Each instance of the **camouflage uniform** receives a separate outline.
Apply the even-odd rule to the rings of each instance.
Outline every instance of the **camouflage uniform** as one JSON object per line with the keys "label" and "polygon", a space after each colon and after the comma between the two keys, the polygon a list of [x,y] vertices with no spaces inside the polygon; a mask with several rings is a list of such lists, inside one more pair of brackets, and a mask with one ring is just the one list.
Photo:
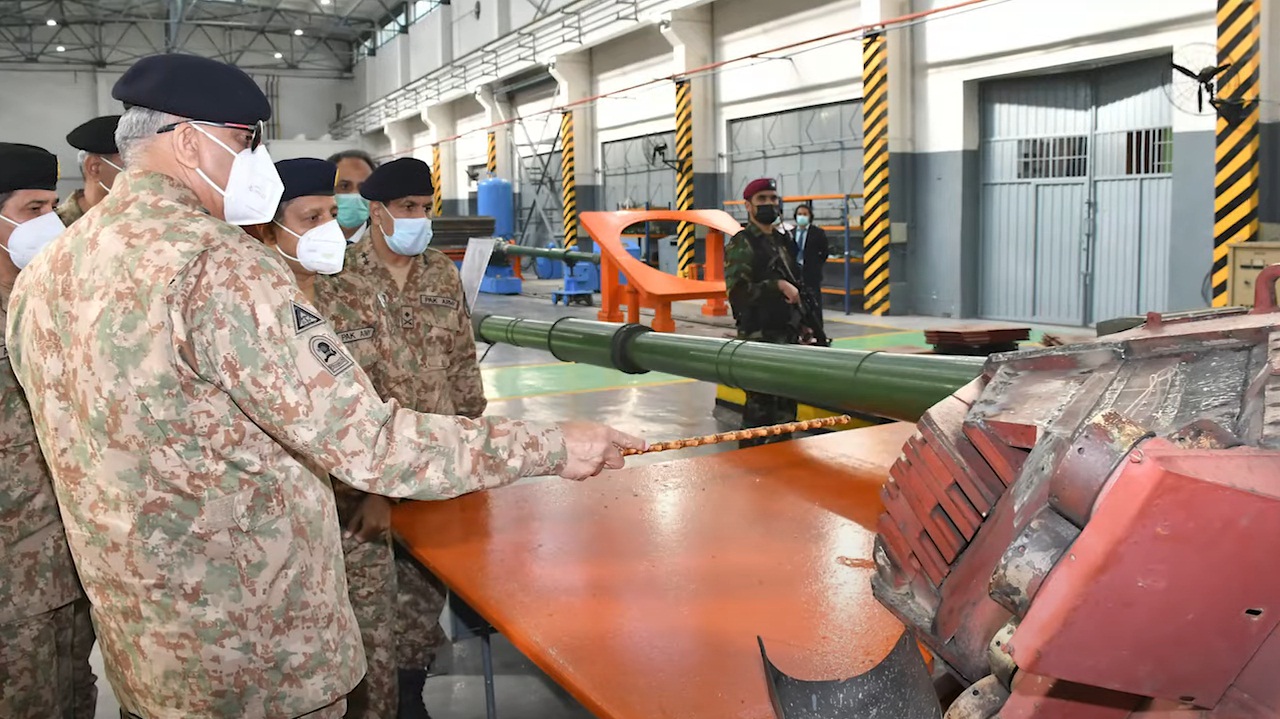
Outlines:
{"label": "camouflage uniform", "polygon": [[[396,719],[398,699],[396,649],[396,568],[390,533],[385,533],[380,539],[365,542],[344,532],[342,543],[349,597],[360,632],[368,669],[364,678],[350,696],[347,716],[362,719]],[[326,318],[354,360],[366,373],[376,389],[390,353],[385,313],[381,312],[373,291],[359,291],[343,296],[316,291],[316,306],[322,316]],[[335,479],[333,486],[340,528],[348,527],[367,494]]]}
{"label": "camouflage uniform", "polygon": [[494,419],[475,421],[416,414],[379,398],[329,326],[306,301],[279,254],[205,212],[193,192],[164,175],[131,168],[121,175],[100,210],[67,230],[24,269],[13,291],[7,333],[14,370],[31,401],[33,419],[59,497],[71,551],[89,598],[109,680],[125,710],[154,719],[297,717],[342,702],[366,671],[365,659],[347,593],[339,529],[330,482],[307,467],[310,463],[362,490],[420,499],[440,499],[512,482],[519,477],[559,472],[566,460],[564,435],[553,425]]}
{"label": "camouflage uniform", "polygon": [[79,201],[84,195],[83,189],[75,191],[56,207],[55,211],[65,226],[69,227],[75,222],[81,218],[85,213],[81,208]]}
{"label": "camouflage uniform", "polygon": [[[0,640],[0,717],[7,719],[93,719],[97,692],[89,661],[94,639],[87,601],[78,581],[51,480],[37,440],[30,409],[9,363],[7,348],[0,341],[0,478]],[[0,320],[5,319],[9,293],[0,287]]]}
{"label": "camouflage uniform", "polygon": [[[371,286],[377,293],[379,302],[388,314],[391,361],[382,374],[379,393],[417,411],[477,417],[483,413],[487,403],[476,357],[474,336],[463,298],[460,278],[455,264],[443,253],[429,248],[412,266],[402,290],[375,252],[371,239],[349,247],[344,273],[319,279],[317,293],[330,292],[349,298]],[[343,287],[357,280],[361,281],[359,286]]]}
{"label": "camouflage uniform", "polygon": [[[382,396],[421,412],[479,417],[488,405],[476,356],[474,335],[465,305],[459,273],[453,262],[444,254],[429,248],[412,267],[401,289],[374,250],[371,240],[350,247],[344,272],[322,280],[324,287],[317,292],[333,294],[339,301],[356,302],[359,294],[375,293],[389,315],[391,360],[382,371],[370,376]],[[404,551],[397,552],[397,643],[398,667],[415,670],[430,665],[446,638],[438,623],[445,601],[445,588]]]}
{"label": "camouflage uniform", "polygon": [[[728,296],[737,326],[737,339],[783,344],[795,344],[799,342],[801,331],[799,309],[788,303],[777,285],[778,280],[786,279],[802,291],[798,280],[800,273],[791,250],[789,237],[776,230],[766,235],[750,222],[746,228],[735,235],[726,248],[725,273]],[[792,399],[746,391],[742,427],[748,428],[794,421],[798,404]],[[742,440],[739,447],[782,441],[789,435],[779,435],[765,438]]]}

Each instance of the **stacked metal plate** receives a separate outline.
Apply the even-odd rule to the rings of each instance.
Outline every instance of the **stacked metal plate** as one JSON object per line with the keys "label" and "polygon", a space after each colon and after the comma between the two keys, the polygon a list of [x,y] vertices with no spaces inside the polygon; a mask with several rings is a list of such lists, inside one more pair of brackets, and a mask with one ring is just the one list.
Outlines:
{"label": "stacked metal plate", "polygon": [[465,255],[466,247],[472,237],[492,237],[495,229],[495,219],[491,217],[452,216],[432,218],[433,236],[430,247],[444,253],[454,260],[461,261]]}
{"label": "stacked metal plate", "polygon": [[983,356],[993,353],[1016,350],[1019,342],[1029,340],[1030,336],[1030,328],[987,325],[967,325],[944,329],[925,330],[926,342],[933,346],[936,353],[941,354]]}

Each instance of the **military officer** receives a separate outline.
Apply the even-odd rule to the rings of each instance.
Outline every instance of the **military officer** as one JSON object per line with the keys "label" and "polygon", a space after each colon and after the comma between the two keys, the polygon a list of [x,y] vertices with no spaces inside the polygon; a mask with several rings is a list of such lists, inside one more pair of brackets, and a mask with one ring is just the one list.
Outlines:
{"label": "military officer", "polygon": [[[800,270],[795,262],[789,238],[775,227],[780,215],[780,201],[774,180],[764,178],[749,182],[743,193],[749,218],[747,226],[732,238],[726,249],[725,273],[728,296],[740,339],[783,344],[799,343],[802,330],[800,319]],[[747,391],[743,412],[743,429],[796,420],[797,403],[792,399]],[[782,441],[786,435],[740,440],[740,447]]]}
{"label": "military officer", "polygon": [[111,93],[127,107],[116,134],[126,169],[102,204],[47,246],[21,274],[11,296],[7,332],[10,360],[31,404],[37,435],[51,471],[72,555],[89,598],[109,680],[126,712],[149,719],[339,717],[367,665],[345,586],[342,550],[329,474],[363,491],[420,499],[439,499],[506,484],[522,476],[555,473],[578,480],[624,464],[620,450],[645,443],[603,426],[580,423],[545,424],[493,418],[477,421],[416,413],[380,399],[320,311],[302,294],[280,253],[245,234],[238,226],[271,222],[283,193],[278,173],[262,144],[263,125],[272,109],[253,79],[233,66],[188,54],[143,57],[120,77]]}
{"label": "military officer", "polygon": [[110,191],[115,179],[123,169],[115,139],[115,133],[120,115],[110,115],[89,120],[67,134],[67,142],[79,151],[78,162],[83,174],[84,188],[76,191],[69,196],[58,206],[57,211],[64,224],[69,226],[79,219],[87,211],[102,201]]}
{"label": "military officer", "polygon": [[[373,381],[383,398],[397,400],[405,407],[422,412],[479,418],[487,406],[476,355],[475,343],[456,266],[445,254],[428,248],[431,238],[431,210],[434,191],[429,166],[414,158],[399,158],[377,168],[360,184],[360,193],[370,204],[369,240],[349,248],[346,271],[322,280],[320,294],[334,296],[336,304],[357,303],[360,296],[373,291],[389,313],[391,360]],[[428,667],[445,638],[437,623],[444,604],[444,588],[401,549],[397,563],[397,576],[400,585],[398,647],[402,706],[400,714],[407,719],[427,716],[421,697]],[[378,506],[377,515],[382,516],[387,500],[371,494],[365,501]]]}
{"label": "military officer", "polygon": [[[275,163],[284,188],[273,222],[245,228],[284,257],[302,293],[330,324],[350,354],[372,379],[388,363],[387,334],[373,291],[355,292],[338,303],[316,294],[316,278],[341,272],[347,243],[336,218],[338,211],[334,196],[338,169],[331,161],[301,157]],[[348,593],[363,643],[368,669],[364,679],[348,699],[347,717],[369,719],[395,719],[397,712],[397,669],[395,660],[396,572],[389,530],[390,502],[380,495],[366,494],[334,479],[333,487],[340,525],[345,528],[342,539]]]}
{"label": "military officer", "polygon": [[[7,348],[0,342],[0,558],[0,709],[0,716],[9,719],[93,719],[96,706],[96,686],[89,659],[94,639],[88,604],[78,581],[46,464],[42,457],[29,407],[8,360]],[[0,244],[6,252],[0,253],[0,317],[4,317],[14,282],[28,262],[64,228],[54,211],[58,173],[57,156],[37,147],[4,143],[0,145]]]}

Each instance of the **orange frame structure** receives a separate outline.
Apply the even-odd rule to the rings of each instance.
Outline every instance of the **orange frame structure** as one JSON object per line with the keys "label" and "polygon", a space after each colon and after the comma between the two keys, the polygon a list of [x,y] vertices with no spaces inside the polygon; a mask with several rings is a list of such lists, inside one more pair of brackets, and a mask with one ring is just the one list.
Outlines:
{"label": "orange frame structure", "polygon": [[[652,308],[655,314],[652,327],[655,331],[672,332],[675,328],[670,305],[674,301],[706,299],[702,314],[710,316],[726,316],[728,312],[724,274],[724,252],[726,237],[736,234],[743,228],[731,215],[721,210],[674,211],[670,210],[639,210],[641,211],[583,212],[580,216],[581,224],[596,244],[601,256],[601,309],[598,316],[601,321],[618,322],[623,320],[622,305],[627,305],[626,321],[639,324],[641,307]],[[661,271],[631,256],[621,242],[623,229],[648,221],[672,221],[693,223],[707,228],[706,245],[705,280],[684,279]],[[626,277],[627,285],[619,283],[619,272]]]}

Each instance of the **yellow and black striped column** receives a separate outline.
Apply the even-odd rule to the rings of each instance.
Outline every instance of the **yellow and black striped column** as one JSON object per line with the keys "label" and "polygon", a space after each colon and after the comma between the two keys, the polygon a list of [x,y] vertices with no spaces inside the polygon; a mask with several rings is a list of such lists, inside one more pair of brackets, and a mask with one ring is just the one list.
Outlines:
{"label": "yellow and black striped column", "polygon": [[888,69],[886,41],[883,33],[863,38],[863,133],[864,208],[862,221],[864,236],[863,268],[864,278],[863,311],[876,315],[886,315],[890,309],[889,256],[890,232],[889,199],[888,95]]}
{"label": "yellow and black striped column", "polygon": [[[675,135],[677,168],[676,189],[676,209],[680,211],[694,210],[694,168],[693,145],[692,84],[688,78],[676,82],[676,130]],[[695,254],[696,226],[692,223],[680,223],[678,230],[677,257],[677,274],[681,277],[689,277]]]}
{"label": "yellow and black striped column", "polygon": [[441,146],[437,143],[432,146],[432,165],[431,169],[432,177],[432,184],[434,189],[433,208],[432,207],[433,216],[438,217],[442,215],[444,196],[444,189],[442,186],[442,154]]}
{"label": "yellow and black striped column", "polygon": [[562,151],[561,163],[564,245],[566,249],[576,249],[579,229],[576,180],[576,163],[573,110],[568,110],[562,113],[560,131]]}
{"label": "yellow and black striped column", "polygon": [[498,171],[497,133],[492,131],[487,135],[487,172],[495,177]]}
{"label": "yellow and black striped column", "polygon": [[1229,281],[1228,247],[1236,243],[1255,240],[1258,236],[1259,174],[1259,60],[1261,0],[1218,0],[1217,21],[1218,64],[1228,66],[1218,80],[1219,109],[1216,128],[1214,245],[1212,279],[1214,307],[1227,306]]}

